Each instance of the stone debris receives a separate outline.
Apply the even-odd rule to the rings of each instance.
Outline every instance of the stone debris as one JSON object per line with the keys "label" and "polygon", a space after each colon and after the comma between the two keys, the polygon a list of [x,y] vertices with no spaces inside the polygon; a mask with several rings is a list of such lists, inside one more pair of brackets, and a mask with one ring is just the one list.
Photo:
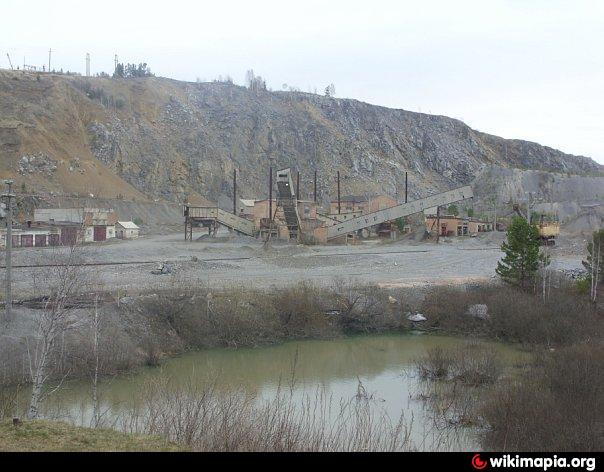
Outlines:
{"label": "stone debris", "polygon": [[161,263],[153,270],[150,272],[154,275],[167,275],[172,273],[173,272],[173,268],[171,264],[167,262],[163,263]]}
{"label": "stone debris", "polygon": [[568,269],[561,269],[562,274],[566,277],[572,279],[580,279],[585,277],[589,274],[588,273],[585,269],[581,268],[572,268]]}
{"label": "stone debris", "polygon": [[486,319],[489,317],[488,312],[488,308],[486,304],[474,304],[469,307],[466,313],[468,315],[477,318],[482,319]]}
{"label": "stone debris", "polygon": [[22,156],[18,163],[18,171],[20,175],[42,174],[48,177],[52,176],[57,171],[57,161],[46,154],[41,152]]}
{"label": "stone debris", "polygon": [[427,321],[427,318],[422,314],[418,313],[413,315],[409,314],[407,317],[408,320],[414,322],[420,322]]}

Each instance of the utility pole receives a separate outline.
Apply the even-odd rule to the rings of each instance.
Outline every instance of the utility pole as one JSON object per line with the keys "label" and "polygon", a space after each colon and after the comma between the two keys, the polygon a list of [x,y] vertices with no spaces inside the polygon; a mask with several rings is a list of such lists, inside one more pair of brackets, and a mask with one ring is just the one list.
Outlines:
{"label": "utility pole", "polygon": [[2,196],[6,198],[6,228],[7,226],[6,241],[5,272],[6,276],[5,283],[6,281],[5,304],[5,322],[11,321],[12,317],[11,311],[12,309],[12,276],[11,272],[12,266],[12,199],[15,196],[11,193],[13,181],[11,180],[5,180],[4,182],[8,188],[7,193]]}
{"label": "utility pole", "polygon": [[49,54],[48,67],[48,71],[50,74],[51,68],[51,59],[52,49],[49,49]]}
{"label": "utility pole", "polygon": [[269,168],[269,224],[272,229],[272,226],[273,216],[272,211],[272,189],[273,185],[272,180],[273,172],[272,167],[272,163]]}
{"label": "utility pole", "polygon": [[234,169],[233,174],[233,214],[237,216],[237,176],[236,169]]}
{"label": "utility pole", "polygon": [[314,202],[317,203],[317,172],[315,169],[314,174]]}
{"label": "utility pole", "polygon": [[298,170],[297,175],[296,193],[296,198],[299,202],[300,198],[300,173]]}
{"label": "utility pole", "polygon": [[86,76],[89,77],[90,77],[90,53],[86,53]]}
{"label": "utility pole", "polygon": [[408,203],[408,173],[406,170],[405,175],[405,203]]}
{"label": "utility pole", "polygon": [[340,184],[340,171],[337,171],[337,187],[338,207],[338,214],[341,214],[341,203]]}
{"label": "utility pole", "polygon": [[437,234],[436,243],[438,244],[439,242],[441,229],[440,226],[440,206],[437,206]]}

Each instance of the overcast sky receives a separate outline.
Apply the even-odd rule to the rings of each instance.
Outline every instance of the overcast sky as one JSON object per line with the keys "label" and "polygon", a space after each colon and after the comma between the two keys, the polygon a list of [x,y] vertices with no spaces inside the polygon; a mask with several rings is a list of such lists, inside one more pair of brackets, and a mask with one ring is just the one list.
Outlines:
{"label": "overcast sky", "polygon": [[286,84],[308,91],[321,90],[334,82],[337,97],[353,98],[379,105],[457,117],[476,129],[505,137],[532,140],[570,153],[590,156],[604,164],[604,1],[554,0],[462,1],[308,0],[299,2],[251,0],[165,1],[104,0],[99,2],[61,0],[45,1],[0,0],[0,67],[8,68],[7,51],[15,64],[47,65],[49,48],[53,48],[52,68],[85,72],[85,53],[90,52],[92,73],[113,71],[114,53],[123,62],[147,62],[156,75],[191,81],[208,80],[227,75],[242,85],[248,68],[265,77],[270,88],[279,90]]}

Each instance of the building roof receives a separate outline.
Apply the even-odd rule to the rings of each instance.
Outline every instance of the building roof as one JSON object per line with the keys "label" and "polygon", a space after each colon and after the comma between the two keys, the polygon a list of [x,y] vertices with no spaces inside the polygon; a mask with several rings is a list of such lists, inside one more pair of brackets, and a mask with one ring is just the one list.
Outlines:
{"label": "building roof", "polygon": [[[370,194],[358,195],[348,195],[342,196],[340,200],[341,202],[360,203],[364,203],[370,200],[376,199],[381,197],[390,199],[396,202],[396,199],[387,195],[376,193],[368,193]],[[337,204],[337,199],[331,201],[332,204],[335,203]]]}
{"label": "building roof", "polygon": [[[343,202],[347,202],[358,203],[367,202],[368,200],[366,196],[352,195],[346,195],[341,197],[340,201]],[[336,201],[331,203],[337,203],[337,199]]]}
{"label": "building roof", "polygon": [[44,222],[57,221],[82,224],[84,220],[84,212],[82,208],[36,208],[34,211],[34,221]]}
{"label": "building roof", "polygon": [[118,221],[117,223],[125,229],[139,229],[139,228],[134,222],[130,221]]}
{"label": "building roof", "polygon": [[243,205],[247,206],[252,207],[254,206],[255,200],[253,199],[240,199],[240,201]]}

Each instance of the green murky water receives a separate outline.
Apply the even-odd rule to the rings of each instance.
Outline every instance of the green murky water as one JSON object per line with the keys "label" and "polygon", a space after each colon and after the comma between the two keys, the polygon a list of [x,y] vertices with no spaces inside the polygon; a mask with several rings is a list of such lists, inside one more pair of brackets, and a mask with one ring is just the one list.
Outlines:
{"label": "green murky water", "polygon": [[[146,368],[135,374],[102,380],[100,388],[102,410],[108,419],[126,409],[147,385],[150,379],[168,376],[177,384],[214,382],[217,388],[226,391],[238,391],[242,389],[267,399],[274,395],[279,385],[290,385],[293,374],[295,395],[311,394],[319,389],[329,394],[334,400],[355,398],[360,381],[376,409],[388,415],[395,421],[403,414],[406,422],[412,423],[412,441],[419,450],[434,449],[436,444],[458,450],[475,450],[478,446],[476,430],[469,428],[442,431],[435,428],[432,413],[426,403],[416,398],[420,388],[420,382],[413,373],[413,361],[433,346],[452,347],[468,342],[461,338],[421,335],[381,335],[377,336],[363,336],[321,341],[315,340],[291,342],[276,346],[233,350],[227,349],[215,349],[188,353],[180,357],[167,360],[159,368]],[[66,382],[45,404],[46,414],[79,424],[88,425],[92,414],[92,404],[89,381]],[[524,355],[510,346],[496,343],[486,343],[493,346],[507,365],[511,365]]]}

